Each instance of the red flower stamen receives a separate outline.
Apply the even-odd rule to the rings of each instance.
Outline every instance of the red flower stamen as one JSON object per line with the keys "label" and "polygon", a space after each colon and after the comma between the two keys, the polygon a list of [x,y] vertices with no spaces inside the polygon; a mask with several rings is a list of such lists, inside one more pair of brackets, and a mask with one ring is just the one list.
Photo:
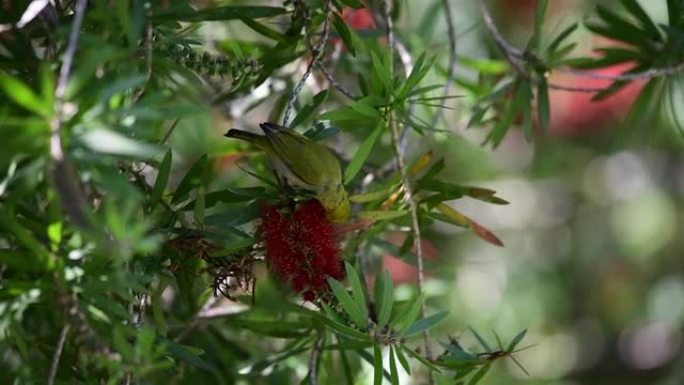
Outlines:
{"label": "red flower stamen", "polygon": [[287,217],[271,206],[262,205],[262,216],[261,231],[263,236],[268,266],[278,279],[288,284],[295,292],[300,293],[305,300],[313,300],[329,291],[326,278],[330,277],[339,280],[344,278],[344,271],[340,256],[340,250],[337,243],[335,227],[328,220],[324,209],[318,200],[313,199],[299,205],[293,213]]}

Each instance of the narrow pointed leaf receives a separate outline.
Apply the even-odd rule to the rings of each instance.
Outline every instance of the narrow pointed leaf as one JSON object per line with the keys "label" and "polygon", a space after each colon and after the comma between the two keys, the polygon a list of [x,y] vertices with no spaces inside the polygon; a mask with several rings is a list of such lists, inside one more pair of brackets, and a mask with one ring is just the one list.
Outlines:
{"label": "narrow pointed leaf", "polygon": [[160,165],[156,180],[153,188],[152,195],[153,202],[158,202],[161,198],[166,188],[168,181],[170,173],[172,162],[172,151],[168,150],[163,159]]}
{"label": "narrow pointed leaf", "polygon": [[506,351],[511,352],[515,349],[515,348],[522,340],[525,336],[527,332],[527,329],[524,329],[515,336],[510,342],[507,348],[506,347]]}
{"label": "narrow pointed leaf", "polygon": [[365,299],[365,295],[361,281],[361,279],[365,279],[365,277],[359,277],[356,271],[351,264],[345,262],[345,268],[347,277],[349,281],[352,291],[352,296],[355,302],[357,307],[361,312],[363,319],[366,320],[368,319],[368,307]]}
{"label": "narrow pointed leaf", "polygon": [[394,348],[391,344],[390,346],[390,351],[389,360],[390,370],[391,384],[394,385],[399,385],[399,380],[397,368],[395,359]]}
{"label": "narrow pointed leaf", "polygon": [[382,385],[383,371],[383,365],[381,348],[378,344],[374,344],[373,349],[373,353],[374,381],[374,385]]}
{"label": "narrow pointed leaf", "polygon": [[352,180],[361,169],[364,163],[370,154],[375,144],[382,133],[384,128],[383,124],[379,124],[375,129],[360,145],[344,172],[344,183],[347,184]]}
{"label": "narrow pointed leaf", "polygon": [[391,323],[400,335],[415,321],[419,314],[421,309],[423,298],[422,294],[413,300],[407,310],[403,312],[398,314],[397,316]]}
{"label": "narrow pointed leaf", "polygon": [[378,325],[383,326],[387,325],[390,318],[394,300],[394,289],[392,279],[388,271],[383,271],[383,274],[377,279],[375,284],[376,288],[375,297],[376,306],[378,309]]}
{"label": "narrow pointed leaf", "polygon": [[402,335],[404,337],[409,337],[417,334],[429,329],[433,327],[445,319],[449,312],[447,311],[443,311],[419,320],[410,325]]}
{"label": "narrow pointed leaf", "polygon": [[485,350],[486,351],[490,351],[492,350],[488,345],[484,339],[476,332],[476,330],[471,327],[469,329],[478,341],[483,347]]}
{"label": "narrow pointed leaf", "polygon": [[363,330],[365,330],[367,326],[367,317],[365,317],[362,311],[357,305],[355,301],[344,288],[341,283],[329,277],[328,282],[335,296],[341,305],[350,320]]}

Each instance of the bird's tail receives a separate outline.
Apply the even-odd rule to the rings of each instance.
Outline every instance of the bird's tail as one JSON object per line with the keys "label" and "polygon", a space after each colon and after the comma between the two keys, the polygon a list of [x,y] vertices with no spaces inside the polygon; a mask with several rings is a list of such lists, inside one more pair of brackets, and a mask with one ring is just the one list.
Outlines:
{"label": "bird's tail", "polygon": [[225,137],[238,139],[257,144],[261,142],[263,138],[263,136],[246,131],[234,128],[229,130],[226,134],[224,134]]}

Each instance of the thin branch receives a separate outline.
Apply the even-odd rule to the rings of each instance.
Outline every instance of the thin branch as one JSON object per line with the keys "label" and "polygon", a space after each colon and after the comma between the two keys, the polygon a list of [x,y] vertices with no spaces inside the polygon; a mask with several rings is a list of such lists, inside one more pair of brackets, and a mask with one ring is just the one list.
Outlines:
{"label": "thin branch", "polygon": [[508,43],[499,31],[495,23],[489,10],[486,5],[484,0],[479,0],[479,4],[483,19],[486,27],[494,39],[498,47],[504,55],[506,59],[514,68],[518,72],[522,75],[529,75],[523,64],[521,59],[522,59],[524,53],[516,47]]}
{"label": "thin branch", "polygon": [[[404,69],[405,76],[408,77],[413,69],[413,60],[408,50],[401,40],[395,37],[395,44],[394,48],[398,55]],[[410,131],[410,127],[405,123],[400,136],[400,142],[402,153],[405,153],[408,145],[408,135]],[[414,110],[414,104],[410,100],[406,103],[408,104],[407,111],[407,115],[412,115]]]}
{"label": "thin branch", "polygon": [[[337,89],[341,93],[354,101],[358,98],[355,96],[340,83],[336,80],[332,74],[321,60],[316,62],[316,67],[325,77],[333,88]],[[311,39],[311,35],[307,32],[305,42],[306,40],[308,51],[314,52],[316,51],[313,44]]]}
{"label": "thin branch", "polygon": [[564,68],[556,70],[559,72],[569,74],[580,77],[598,79],[618,81],[625,81],[649,79],[674,75],[684,71],[684,62],[669,67],[655,68],[650,69],[638,72],[628,73],[617,75],[610,75],[587,71],[578,70],[570,68]]}
{"label": "thin branch", "polygon": [[311,354],[309,362],[309,385],[318,385],[317,376],[317,372],[320,356],[323,349],[324,335],[325,334],[321,333],[316,340],[312,348]]}
{"label": "thin branch", "polygon": [[[480,9],[486,27],[494,39],[498,47],[503,54],[505,58],[519,75],[529,81],[536,84],[540,83],[539,79],[533,76],[525,67],[524,62],[530,60],[540,60],[534,54],[519,49],[507,42],[498,29],[484,0],[479,0]],[[548,88],[562,91],[584,93],[596,93],[604,90],[608,87],[580,87],[561,85],[549,82],[547,82]]]}
{"label": "thin branch", "polygon": [[330,84],[332,86],[344,95],[353,100],[358,98],[348,90],[340,83],[338,82],[328,70],[323,63],[317,61],[316,66],[326,78]]}
{"label": "thin branch", "polygon": [[451,8],[449,0],[442,0],[442,7],[444,11],[445,20],[447,25],[447,30],[449,42],[449,55],[446,80],[443,95],[445,99],[440,103],[440,107],[436,113],[431,125],[432,127],[436,127],[439,123],[441,119],[444,119],[444,106],[446,102],[446,97],[450,94],[451,83],[453,82],[457,57],[456,50],[456,35]]}
{"label": "thin branch", "polygon": [[[401,177],[404,193],[404,197],[409,209],[411,220],[411,226],[416,250],[418,287],[419,294],[424,293],[424,257],[418,215],[418,209],[416,201],[414,200],[412,188],[410,184],[407,168],[404,162],[399,129],[396,124],[391,110],[388,107],[387,114],[387,121],[390,129],[395,158]],[[391,17],[392,0],[385,0],[384,5],[384,16],[387,28],[387,38],[390,49],[394,48],[394,36],[393,25]],[[428,360],[432,360],[432,354],[427,329],[423,333],[424,344],[426,356]],[[422,319],[426,312],[424,299],[421,303],[420,315]],[[434,385],[434,379],[430,370],[429,375],[429,383]],[[390,55],[390,71],[393,71],[392,59],[393,55]]]}
{"label": "thin branch", "polygon": [[61,139],[62,120],[66,114],[65,94],[78,42],[78,38],[88,0],[78,0],[75,7],[73,23],[59,75],[55,92],[54,115],[51,121],[50,154],[54,164],[52,179],[57,193],[64,208],[72,221],[77,225],[85,228],[88,224],[86,213],[87,202],[82,189],[80,182],[72,165],[65,156]]}
{"label": "thin branch", "polygon": [[70,328],[70,324],[65,324],[62,329],[60,335],[57,345],[54,352],[52,362],[48,376],[47,385],[53,385],[55,380],[61,357]]}
{"label": "thin branch", "polygon": [[78,38],[88,0],[77,0],[72,28],[70,32],[67,48],[65,52],[63,63],[60,69],[58,81],[55,93],[56,102],[63,102],[70,73],[78,42]]}
{"label": "thin branch", "polygon": [[316,48],[304,74],[295,87],[289,99],[284,113],[283,122],[284,127],[288,125],[290,115],[293,109],[298,97],[311,73],[313,68],[323,55],[330,31],[331,16],[332,14],[330,0],[325,0],[325,16],[323,36],[319,44]]}
{"label": "thin branch", "polygon": [[[146,2],[145,4],[147,21],[146,26],[145,38],[143,42],[143,47],[145,51],[145,83],[149,82],[152,76],[153,45],[154,36],[152,22],[152,18],[153,16],[150,3]],[[144,93],[146,87],[142,87],[137,90],[132,99],[133,103],[136,103]]]}
{"label": "thin branch", "polygon": [[[393,5],[391,0],[385,0],[383,6],[384,4],[383,10],[383,14],[386,25],[386,34],[388,42],[388,45],[392,51],[395,47],[394,40],[395,42],[394,36],[394,32],[393,21],[391,17],[392,5]],[[393,71],[393,64],[392,66],[393,59],[393,55],[390,55],[390,71]]]}

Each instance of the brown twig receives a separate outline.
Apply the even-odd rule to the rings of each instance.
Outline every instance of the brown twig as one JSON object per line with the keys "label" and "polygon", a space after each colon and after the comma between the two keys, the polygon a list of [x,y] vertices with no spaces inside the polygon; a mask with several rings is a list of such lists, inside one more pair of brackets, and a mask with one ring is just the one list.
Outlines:
{"label": "brown twig", "polygon": [[324,337],[324,333],[320,333],[312,348],[311,354],[309,362],[309,385],[318,385],[317,376],[317,371],[320,357],[323,347]]}
{"label": "brown twig", "polygon": [[456,50],[456,34],[449,0],[442,0],[442,6],[446,23],[449,43],[449,56],[447,69],[447,73],[443,95],[445,97],[440,104],[441,106],[436,113],[431,124],[432,127],[436,127],[441,119],[444,119],[444,106],[446,102],[446,97],[448,97],[455,73],[455,69],[457,57]]}
{"label": "brown twig", "polygon": [[47,381],[47,385],[53,385],[54,383],[62,353],[65,345],[68,334],[70,330],[70,326],[67,322],[63,327],[61,331],[59,339],[53,355],[52,363],[50,369]]}
{"label": "brown twig", "polygon": [[65,156],[61,139],[61,133],[62,123],[67,110],[64,98],[78,42],[78,38],[88,0],[77,0],[75,8],[73,22],[59,75],[55,92],[54,113],[50,123],[51,128],[50,141],[50,155],[54,164],[52,179],[55,189],[65,210],[74,224],[83,228],[87,228],[89,223],[86,212],[88,205],[74,167]]}
{"label": "brown twig", "polygon": [[[315,63],[317,68],[325,77],[333,88],[337,89],[341,93],[354,101],[358,98],[355,96],[340,83],[336,80],[332,74],[321,60],[320,60]],[[311,34],[306,33],[306,38],[305,40],[309,51],[314,52],[316,51],[311,39]],[[307,24],[310,22],[310,18],[306,18]],[[302,6],[306,5],[299,5]]]}
{"label": "brown twig", "polygon": [[[501,35],[484,0],[479,0],[479,4],[485,26],[495,41],[497,46],[505,58],[519,75],[527,80],[536,84],[540,83],[539,79],[537,78],[525,68],[526,61],[533,60],[540,60],[530,52],[524,51],[512,45]],[[561,85],[549,82],[547,82],[548,88],[562,91],[584,93],[596,93],[605,90],[607,87],[580,87]]]}
{"label": "brown twig", "polygon": [[[420,295],[424,292],[424,257],[421,239],[421,234],[418,217],[418,208],[413,196],[413,192],[410,182],[407,169],[404,162],[402,147],[400,141],[400,133],[391,111],[388,107],[387,114],[387,122],[391,133],[393,146],[397,167],[400,173],[404,192],[404,197],[409,209],[411,220],[411,225],[417,257],[417,267],[418,289]],[[393,49],[395,40],[391,15],[392,0],[384,0],[384,16],[387,29],[386,33],[389,47]],[[432,354],[427,330],[424,330],[423,335],[426,356],[428,360],[432,360]],[[422,300],[420,312],[421,318],[424,317],[426,311],[424,299]],[[434,379],[430,370],[429,375],[429,383],[434,385]],[[393,55],[390,55],[390,71],[393,71]]]}
{"label": "brown twig", "polygon": [[323,63],[317,61],[316,66],[327,79],[331,86],[336,89],[341,93],[350,99],[355,100],[359,98],[353,94],[348,90],[340,83],[338,82],[328,70]]}
{"label": "brown twig", "polygon": [[330,0],[325,0],[325,15],[323,36],[315,50],[305,72],[296,85],[288,101],[283,118],[283,125],[287,127],[290,115],[298,98],[298,97],[311,73],[313,68],[323,55],[330,31],[331,18],[332,14]]}
{"label": "brown twig", "polygon": [[628,73],[617,75],[610,75],[587,71],[578,70],[570,68],[564,68],[556,70],[559,72],[568,74],[580,77],[598,79],[617,81],[625,81],[651,79],[658,77],[664,77],[674,75],[684,70],[684,62],[668,67],[654,68],[638,72]]}

